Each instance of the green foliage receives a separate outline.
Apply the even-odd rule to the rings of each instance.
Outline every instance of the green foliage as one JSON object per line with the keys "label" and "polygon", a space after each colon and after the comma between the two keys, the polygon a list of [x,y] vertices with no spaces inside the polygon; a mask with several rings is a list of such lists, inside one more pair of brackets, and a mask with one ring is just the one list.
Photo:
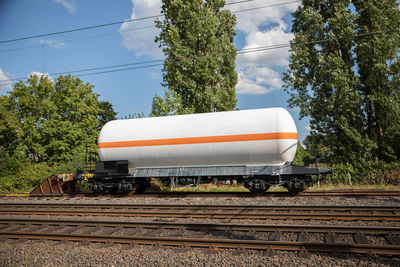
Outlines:
{"label": "green foliage", "polygon": [[96,142],[99,130],[107,120],[115,118],[115,114],[110,103],[106,102],[99,102],[98,97],[92,90],[93,86],[89,83],[85,84],[78,78],[70,76],[61,76],[53,82],[48,78],[44,76],[40,78],[33,74],[26,83],[22,82],[15,84],[13,90],[0,98],[0,150],[9,156],[3,156],[4,160],[15,165],[17,161],[23,162],[20,158],[25,158],[37,162],[63,162],[72,160],[75,153],[87,150],[96,152]]}
{"label": "green foliage", "polygon": [[301,142],[298,142],[297,147],[296,154],[294,159],[292,163],[295,165],[300,166],[307,166],[312,160],[312,158],[310,154],[300,143]]}
{"label": "green foliage", "polygon": [[288,71],[284,74],[285,90],[290,94],[289,107],[300,107],[300,116],[310,116],[311,136],[308,141],[312,150],[311,154],[317,154],[327,162],[360,164],[365,167],[369,161],[382,160],[388,162],[394,162],[400,159],[400,69],[399,65],[400,23],[400,11],[396,0],[372,1],[364,0],[352,1],[348,0],[330,1],[303,0],[303,4],[294,13],[293,30],[295,37],[291,43],[292,52]]}
{"label": "green foliage", "polygon": [[355,167],[349,163],[343,164],[336,164],[332,166],[333,174],[326,176],[323,182],[330,184],[365,185],[391,185],[400,186],[400,162],[387,163],[380,161],[371,161],[364,165]]}
{"label": "green foliage", "polygon": [[[26,160],[23,165],[19,168],[9,173],[2,172],[0,176],[0,193],[21,193],[30,192],[51,175],[57,173],[65,173],[72,172],[74,166],[72,162],[66,163],[59,163],[51,165],[44,163],[32,163]],[[0,162],[2,162],[1,158]]]}
{"label": "green foliage", "polygon": [[103,125],[112,120],[116,120],[117,118],[116,119],[117,112],[115,112],[111,103],[107,101],[100,101],[99,103],[100,111],[98,115],[100,120],[99,129],[100,130]]}
{"label": "green foliage", "polygon": [[16,173],[20,171],[29,162],[25,157],[23,154],[15,155],[12,157],[4,150],[0,150],[0,177],[3,177],[11,175]]}
{"label": "green foliage", "polygon": [[161,116],[175,115],[188,114],[194,113],[195,110],[192,108],[187,108],[189,107],[184,108],[182,105],[182,100],[178,93],[173,91],[171,92],[167,90],[165,90],[165,94],[164,98],[161,97],[157,95],[153,98],[152,107],[152,114],[150,114],[154,117]]}
{"label": "green foliage", "polygon": [[173,114],[178,114],[233,110],[236,104],[235,86],[237,82],[237,75],[235,68],[236,49],[233,43],[235,32],[234,28],[236,20],[229,10],[222,10],[225,4],[224,0],[210,1],[197,0],[193,1],[180,1],[162,0],[163,21],[156,20],[157,27],[161,29],[160,35],[155,40],[163,49],[165,59],[163,73],[163,85],[167,87],[164,99],[156,95],[153,100],[152,116],[163,116]]}
{"label": "green foliage", "polygon": [[128,115],[121,118],[119,119],[134,119],[141,118],[145,118],[145,116],[143,112],[139,113],[134,113],[128,114]]}

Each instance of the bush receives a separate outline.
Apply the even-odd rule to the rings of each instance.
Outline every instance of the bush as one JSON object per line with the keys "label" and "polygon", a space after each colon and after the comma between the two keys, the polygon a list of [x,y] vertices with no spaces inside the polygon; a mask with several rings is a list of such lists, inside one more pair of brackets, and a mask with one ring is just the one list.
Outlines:
{"label": "bush", "polygon": [[7,193],[14,192],[12,193],[23,192],[30,192],[41,183],[51,175],[59,173],[66,173],[74,171],[73,164],[69,163],[57,163],[53,164],[39,163],[33,163],[26,161],[22,163],[16,159],[12,159],[10,162],[14,163],[15,168],[9,165],[4,169],[2,168],[0,179],[0,193]]}
{"label": "bush", "polygon": [[325,176],[324,183],[339,184],[344,184],[351,185],[355,184],[360,185],[376,185],[380,184],[385,185],[400,185],[400,163],[387,163],[380,161],[372,161],[358,166],[354,166],[350,164],[338,164],[331,166],[333,174]]}
{"label": "bush", "polygon": [[0,177],[11,175],[16,173],[22,169],[27,162],[27,161],[24,157],[24,155],[20,154],[21,155],[19,158],[18,154],[17,154],[12,157],[5,151],[4,150],[0,150]]}

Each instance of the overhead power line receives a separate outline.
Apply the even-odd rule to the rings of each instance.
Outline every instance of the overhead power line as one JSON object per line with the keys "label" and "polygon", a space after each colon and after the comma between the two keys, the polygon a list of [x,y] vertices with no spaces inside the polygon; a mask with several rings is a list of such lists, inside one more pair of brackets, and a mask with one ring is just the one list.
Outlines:
{"label": "overhead power line", "polygon": [[[120,67],[133,66],[137,66],[137,67],[133,67],[102,71],[98,72],[86,73],[78,75],[81,76],[85,76],[108,73],[117,72],[128,70],[142,69],[152,67],[164,65],[163,64],[161,59],[157,60],[138,62],[107,66],[101,67],[91,68],[69,71],[48,74],[51,76],[76,73],[98,70],[116,68]],[[343,39],[343,37],[335,37],[331,38],[301,43],[286,43],[264,46],[246,48],[239,51],[236,53],[239,55],[251,53],[278,49],[290,47],[291,45],[294,46],[309,45],[316,44]],[[378,31],[366,33],[358,34],[357,37],[361,37],[390,32],[399,32],[400,29],[393,29],[389,30],[383,31]],[[10,84],[11,81],[28,80],[24,77],[22,78],[17,78],[6,80],[0,80],[0,85]],[[151,65],[138,66],[136,65],[142,65],[144,64],[152,64]],[[156,63],[161,62],[157,64],[153,64],[150,63]]]}
{"label": "overhead power line", "polygon": [[150,25],[152,26],[147,26],[134,28],[130,28],[125,30],[120,30],[115,32],[111,32],[100,34],[93,35],[77,38],[59,41],[54,41],[48,44],[41,44],[23,47],[17,48],[13,48],[2,50],[0,50],[0,53],[4,53],[9,52],[34,48],[45,46],[60,45],[71,42],[85,40],[100,37],[118,34],[120,33],[134,31],[147,29],[154,28],[154,25]]}
{"label": "overhead power line", "polygon": [[[248,48],[243,49],[237,52],[238,55],[271,50],[285,48],[292,46],[296,46],[316,44],[321,43],[343,39],[343,37],[335,37],[326,39],[313,41],[302,43],[285,43],[273,45]],[[100,67],[84,69],[54,73],[48,74],[51,76],[84,72],[121,67],[136,65],[148,64],[153,63],[162,62],[162,60],[153,60],[151,61],[146,61],[115,65]],[[154,64],[142,66],[126,68],[110,70],[98,72],[80,74],[79,76],[87,76],[92,75],[109,73],[122,71],[129,70],[139,69],[152,67],[164,65],[161,63],[157,64]],[[366,33],[358,34],[357,37],[361,37],[366,36],[391,32],[400,31],[400,29],[392,29],[390,30],[382,31],[378,31]],[[6,80],[1,80],[0,85],[10,84],[10,81],[28,80],[25,77],[23,78],[17,78]]]}
{"label": "overhead power line", "polygon": [[[159,66],[163,65],[163,63],[158,63],[160,64],[154,64],[141,66],[126,68],[112,70],[89,73],[81,74],[80,73],[79,77],[92,75],[109,73],[116,72],[124,71],[129,70],[133,70],[147,68]],[[24,81],[24,82],[28,80],[27,78],[14,78],[16,79],[5,80],[1,80],[0,82],[0,86],[2,86],[10,84],[15,84],[11,81],[19,80],[17,81]],[[57,75],[59,74],[55,73],[45,74],[45,73],[42,75],[47,76],[52,76]],[[110,68],[110,65],[109,67],[105,67],[95,68],[93,69],[103,69]],[[67,72],[61,72],[64,74],[70,74],[74,72],[70,72],[66,71]],[[125,65],[131,65],[129,64],[122,64]],[[140,63],[135,63],[138,64]]]}
{"label": "overhead power line", "polygon": [[[67,30],[50,33],[43,34],[24,37],[6,40],[0,41],[0,44],[13,42],[31,39],[51,36],[81,31],[99,28],[104,27],[111,26],[127,22],[134,22],[141,21],[154,18],[163,17],[162,13],[157,15],[154,15],[133,19],[102,24],[78,28]],[[244,12],[272,7],[286,5],[301,2],[300,0],[288,2],[273,4],[257,7],[245,9],[234,11],[231,12],[236,13]],[[257,1],[255,0],[245,0],[241,1],[233,2],[226,5],[231,5],[244,3],[248,2]],[[186,20],[181,21],[190,21],[190,19]],[[149,27],[144,27],[147,28]]]}
{"label": "overhead power line", "polygon": [[152,15],[154,16],[149,16],[140,18],[127,20],[123,21],[114,22],[110,23],[102,24],[91,26],[62,31],[37,35],[13,39],[0,41],[0,45],[2,43],[7,43],[12,42],[19,41],[36,38],[51,36],[80,31],[98,28],[115,25],[120,24],[126,22],[131,22],[144,20],[154,18],[160,17],[163,15]]}
{"label": "overhead power line", "polygon": [[[85,72],[97,70],[113,68],[130,66],[135,65],[149,64],[152,63],[161,62],[164,60],[154,60],[150,61],[147,61],[130,63],[124,64],[114,65],[102,67],[93,68],[77,70],[72,71],[68,71],[56,73],[50,74],[53,75],[60,75],[74,73]],[[148,65],[150,66],[145,66],[147,67],[152,66],[154,65]],[[160,64],[157,64],[153,66],[156,66]],[[87,74],[85,74],[80,75],[83,76]]]}
{"label": "overhead power line", "polygon": [[234,11],[231,12],[234,13],[238,13],[251,11],[256,10],[263,9],[271,7],[286,5],[296,3],[302,2],[298,0],[296,1],[287,2],[281,3],[273,4],[257,7],[245,9]]}

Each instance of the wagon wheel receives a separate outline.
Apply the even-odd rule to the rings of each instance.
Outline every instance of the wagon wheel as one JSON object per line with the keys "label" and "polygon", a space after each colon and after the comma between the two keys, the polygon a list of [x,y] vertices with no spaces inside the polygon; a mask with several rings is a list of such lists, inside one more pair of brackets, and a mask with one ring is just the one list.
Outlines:
{"label": "wagon wheel", "polygon": [[264,189],[248,188],[250,192],[256,194],[260,194],[266,192],[269,188],[271,186],[265,186],[265,187]]}

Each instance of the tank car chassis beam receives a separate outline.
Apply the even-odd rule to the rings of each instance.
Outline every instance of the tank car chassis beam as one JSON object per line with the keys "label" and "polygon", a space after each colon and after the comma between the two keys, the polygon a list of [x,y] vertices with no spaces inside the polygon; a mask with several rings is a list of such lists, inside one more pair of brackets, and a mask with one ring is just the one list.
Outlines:
{"label": "tank car chassis beam", "polygon": [[198,184],[197,178],[204,182],[209,182],[214,179],[220,181],[228,180],[232,178],[244,183],[245,187],[252,192],[259,193],[266,191],[271,185],[282,185],[288,189],[292,193],[298,193],[306,189],[311,182],[311,175],[327,174],[331,173],[331,169],[300,166],[295,166],[288,163],[282,166],[248,166],[244,165],[240,166],[204,166],[182,167],[162,167],[136,168],[134,171],[134,177],[155,177],[166,178],[171,177],[171,180],[176,184],[180,177],[184,181],[192,179]]}
{"label": "tank car chassis beam", "polygon": [[290,193],[298,193],[306,189],[311,184],[311,175],[327,174],[331,172],[329,169],[312,167],[296,166],[287,163],[282,166],[250,166],[244,165],[222,166],[196,166],[174,167],[140,167],[133,169],[128,168],[128,161],[123,160],[119,161],[105,161],[96,163],[96,170],[93,176],[89,180],[93,191],[99,193],[107,191],[111,193],[127,193],[135,191],[144,191],[150,182],[150,178],[160,178],[174,186],[187,185],[196,186],[201,183],[208,183],[212,181],[217,181],[236,180],[243,183],[251,192],[260,193],[265,192],[271,185],[281,185],[287,188]]}

